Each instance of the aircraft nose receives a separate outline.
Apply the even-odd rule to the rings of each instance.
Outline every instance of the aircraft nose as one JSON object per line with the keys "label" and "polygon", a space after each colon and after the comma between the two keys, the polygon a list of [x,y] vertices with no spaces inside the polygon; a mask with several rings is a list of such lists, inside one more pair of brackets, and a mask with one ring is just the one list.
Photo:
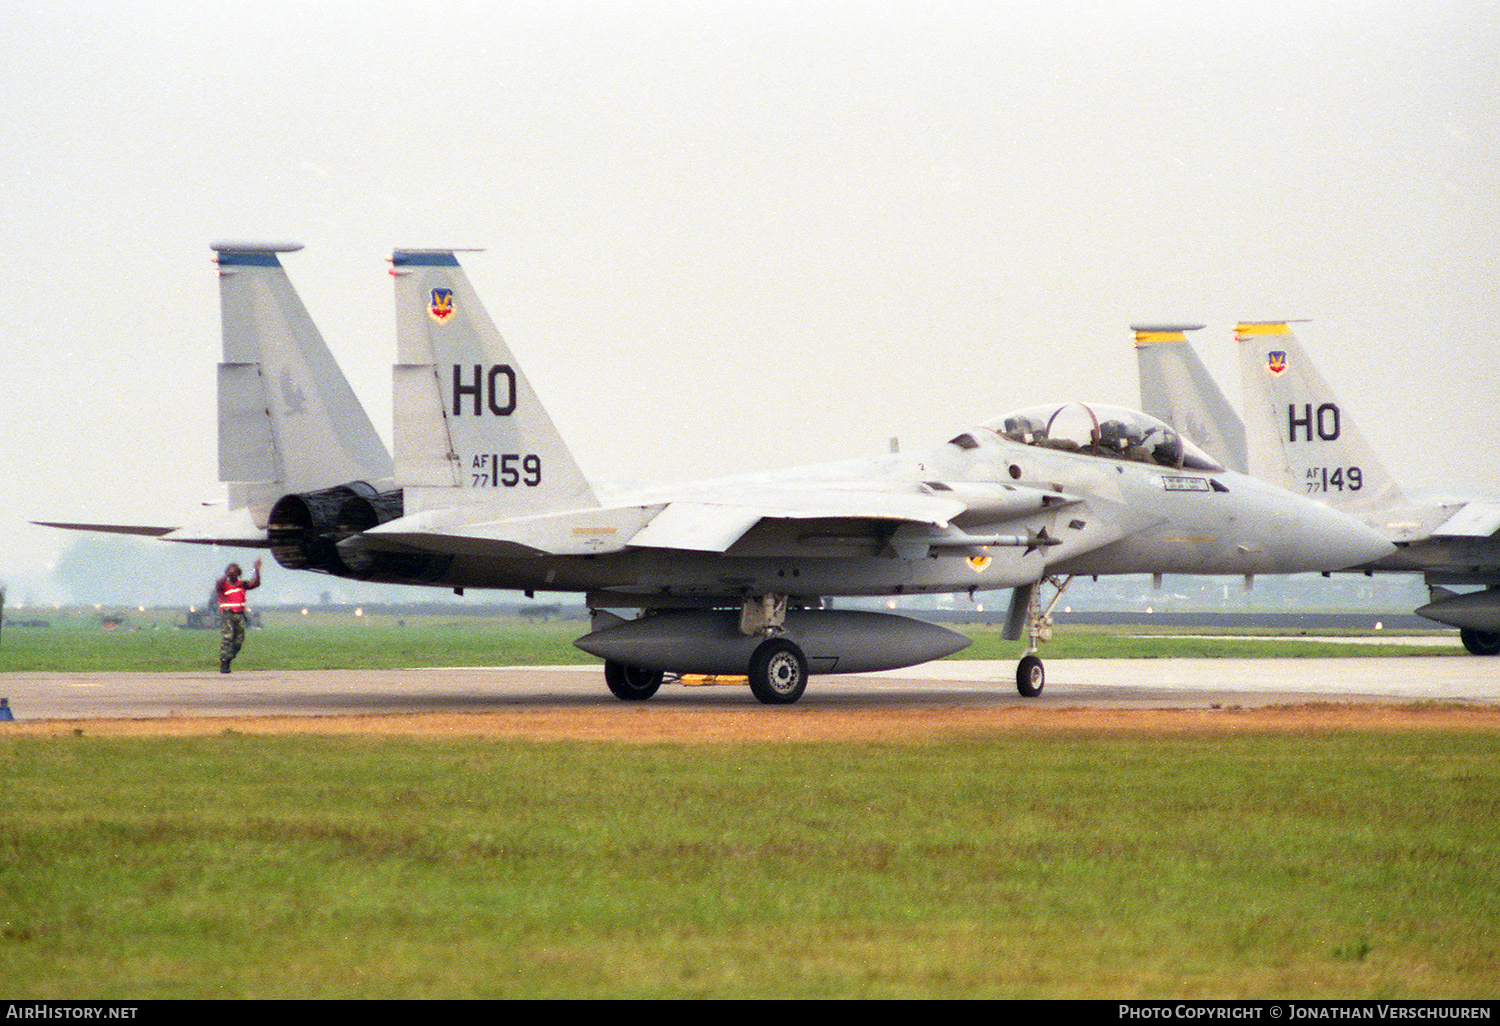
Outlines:
{"label": "aircraft nose", "polygon": [[1327,507],[1319,507],[1322,540],[1320,556],[1326,563],[1325,569],[1336,570],[1360,566],[1382,559],[1395,551],[1395,545],[1371,527],[1344,513]]}

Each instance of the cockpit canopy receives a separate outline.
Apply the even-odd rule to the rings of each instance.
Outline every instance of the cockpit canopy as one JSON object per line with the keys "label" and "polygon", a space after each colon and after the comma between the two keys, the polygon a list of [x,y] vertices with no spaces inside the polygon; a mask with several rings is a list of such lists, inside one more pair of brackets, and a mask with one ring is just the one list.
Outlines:
{"label": "cockpit canopy", "polygon": [[1196,446],[1164,423],[1141,412],[1121,407],[1073,402],[1032,406],[984,422],[981,427],[1013,441],[1028,445],[1173,468],[1217,472],[1224,469]]}

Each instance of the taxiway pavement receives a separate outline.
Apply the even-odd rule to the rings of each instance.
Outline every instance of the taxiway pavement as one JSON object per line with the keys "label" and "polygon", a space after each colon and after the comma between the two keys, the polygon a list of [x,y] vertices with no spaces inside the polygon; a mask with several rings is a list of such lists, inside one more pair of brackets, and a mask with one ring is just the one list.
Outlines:
{"label": "taxiway pavement", "polygon": [[[1037,699],[1021,698],[1015,690],[1013,661],[946,660],[883,673],[813,677],[799,706],[875,707],[948,705],[1182,709],[1293,704],[1453,702],[1500,705],[1500,659],[1452,655],[1431,657],[1191,659],[1060,659],[1048,661],[1046,689]],[[118,673],[0,673],[0,696],[7,697],[17,720],[309,715],[394,714],[425,712],[477,712],[555,706],[620,707],[605,687],[599,665],[355,670]],[[745,684],[686,685],[668,682],[650,702],[757,706]]]}

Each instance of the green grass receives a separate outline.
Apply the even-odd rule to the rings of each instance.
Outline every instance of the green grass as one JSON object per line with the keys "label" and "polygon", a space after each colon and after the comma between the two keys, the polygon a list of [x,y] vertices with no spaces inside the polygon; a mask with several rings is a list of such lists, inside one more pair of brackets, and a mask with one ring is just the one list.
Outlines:
{"label": "green grass", "polygon": [[673,746],[219,735],[195,739],[7,738],[0,732],[0,961],[8,998],[389,997],[1493,997],[1500,979],[1500,737],[1438,732],[1180,736],[1010,733],[932,743]]}
{"label": "green grass", "polygon": [[[263,628],[250,630],[235,669],[397,668],[414,666],[567,664],[598,662],[572,645],[572,640],[588,631],[585,622],[558,623],[460,616],[422,616],[272,613],[263,614]],[[61,617],[47,627],[7,626],[0,641],[0,671],[146,671],[217,667],[218,630],[183,630],[149,613],[132,615],[125,625],[109,630],[100,625],[98,616]]]}
{"label": "green grass", "polygon": [[[318,611],[309,613],[265,612],[263,629],[250,631],[236,669],[396,668],[409,666],[548,665],[598,662],[571,644],[588,629],[585,621],[546,621],[454,615],[366,615]],[[71,610],[49,616],[50,627],[7,625],[0,635],[0,672],[153,671],[211,667],[217,664],[218,632],[177,630],[168,611],[127,612],[124,625],[106,630],[98,612]],[[1089,658],[1413,655],[1463,654],[1456,638],[1445,648],[1388,645],[1333,644],[1303,639],[1292,633],[1273,642],[1228,633],[1210,638],[1191,637],[1202,632],[1185,629],[1062,625],[1042,651],[1047,658]],[[1024,644],[1003,639],[996,627],[962,627],[975,643],[955,658],[1014,660]]]}

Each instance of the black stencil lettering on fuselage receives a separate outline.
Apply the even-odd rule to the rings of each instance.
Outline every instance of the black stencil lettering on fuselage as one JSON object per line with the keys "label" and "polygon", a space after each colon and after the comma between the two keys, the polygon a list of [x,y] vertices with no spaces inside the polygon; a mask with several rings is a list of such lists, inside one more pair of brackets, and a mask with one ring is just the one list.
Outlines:
{"label": "black stencil lettering on fuselage", "polygon": [[517,378],[512,366],[503,364],[486,367],[479,364],[472,365],[472,377],[467,376],[464,365],[453,364],[453,416],[464,416],[470,404],[464,400],[472,400],[472,415],[478,417],[488,413],[495,416],[508,416],[515,412],[517,404]]}

